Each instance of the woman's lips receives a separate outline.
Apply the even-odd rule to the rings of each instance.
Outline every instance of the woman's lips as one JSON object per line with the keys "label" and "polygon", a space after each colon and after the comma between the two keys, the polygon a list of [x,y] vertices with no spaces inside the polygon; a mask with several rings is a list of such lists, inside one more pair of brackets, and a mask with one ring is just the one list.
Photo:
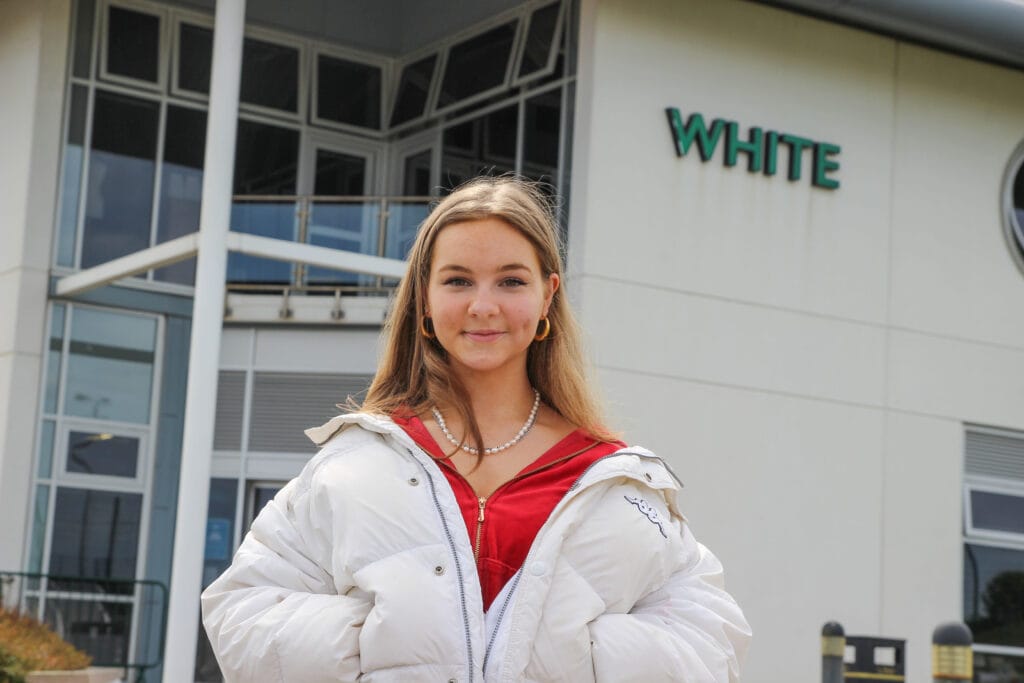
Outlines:
{"label": "woman's lips", "polygon": [[472,340],[479,342],[490,342],[498,339],[503,333],[498,330],[471,330],[463,333]]}

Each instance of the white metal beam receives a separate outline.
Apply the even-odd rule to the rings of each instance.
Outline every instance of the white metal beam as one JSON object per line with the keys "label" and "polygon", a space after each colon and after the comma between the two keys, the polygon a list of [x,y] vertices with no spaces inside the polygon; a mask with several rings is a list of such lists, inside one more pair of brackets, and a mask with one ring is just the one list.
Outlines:
{"label": "white metal beam", "polygon": [[198,233],[192,233],[116,259],[59,279],[56,284],[56,296],[70,296],[84,292],[136,274],[182,261],[195,255],[198,247]]}
{"label": "white metal beam", "polygon": [[398,278],[404,276],[407,266],[406,261],[356,253],[327,247],[306,244],[237,232],[229,232],[227,236],[227,245],[230,250],[250,255],[285,261],[295,262],[349,272]]}
{"label": "white metal beam", "polygon": [[163,676],[165,683],[193,681],[197,647],[196,627],[199,618],[208,503],[227,262],[227,239],[232,201],[232,188],[246,2],[242,0],[217,0],[215,16],[210,97],[207,124],[198,249],[179,482]]}

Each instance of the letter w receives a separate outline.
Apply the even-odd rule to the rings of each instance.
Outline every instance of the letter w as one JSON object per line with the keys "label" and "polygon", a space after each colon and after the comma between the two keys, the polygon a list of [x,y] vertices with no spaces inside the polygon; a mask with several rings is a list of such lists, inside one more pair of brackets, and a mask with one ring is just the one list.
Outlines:
{"label": "letter w", "polygon": [[678,108],[670,107],[665,109],[676,150],[677,156],[684,157],[695,140],[702,160],[709,161],[713,155],[724,126],[724,121],[720,119],[713,119],[710,131],[706,127],[703,117],[699,114],[692,114],[684,124]]}

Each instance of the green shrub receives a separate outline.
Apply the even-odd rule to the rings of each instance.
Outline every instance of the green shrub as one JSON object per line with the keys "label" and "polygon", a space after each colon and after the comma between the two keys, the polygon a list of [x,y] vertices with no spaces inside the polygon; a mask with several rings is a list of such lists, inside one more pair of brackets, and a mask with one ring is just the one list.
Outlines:
{"label": "green shrub", "polygon": [[91,662],[91,658],[64,641],[45,625],[30,616],[11,611],[0,609],[0,683],[22,683],[24,674],[29,671],[42,670],[73,670],[87,668]]}

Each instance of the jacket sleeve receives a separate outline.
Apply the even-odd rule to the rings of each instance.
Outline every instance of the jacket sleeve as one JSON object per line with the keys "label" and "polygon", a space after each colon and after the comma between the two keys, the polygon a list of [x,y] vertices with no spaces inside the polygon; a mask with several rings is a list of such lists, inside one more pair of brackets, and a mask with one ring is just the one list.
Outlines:
{"label": "jacket sleeve", "polygon": [[695,540],[686,523],[678,519],[671,525],[678,530],[680,543],[671,543],[674,566],[664,584],[642,597],[628,613],[606,612],[591,622],[590,629],[595,677],[598,683],[627,681],[705,683],[735,683],[740,680],[740,667],[751,637],[751,630],[739,606],[724,589],[722,565],[714,555]]}
{"label": "jacket sleeve", "polygon": [[362,623],[371,606],[367,597],[354,595],[350,584],[330,574],[329,512],[316,510],[315,496],[301,477],[291,482],[261,511],[226,572],[205,590],[202,596],[203,621],[225,680],[249,683],[278,682],[356,681],[360,674],[359,636]]}

